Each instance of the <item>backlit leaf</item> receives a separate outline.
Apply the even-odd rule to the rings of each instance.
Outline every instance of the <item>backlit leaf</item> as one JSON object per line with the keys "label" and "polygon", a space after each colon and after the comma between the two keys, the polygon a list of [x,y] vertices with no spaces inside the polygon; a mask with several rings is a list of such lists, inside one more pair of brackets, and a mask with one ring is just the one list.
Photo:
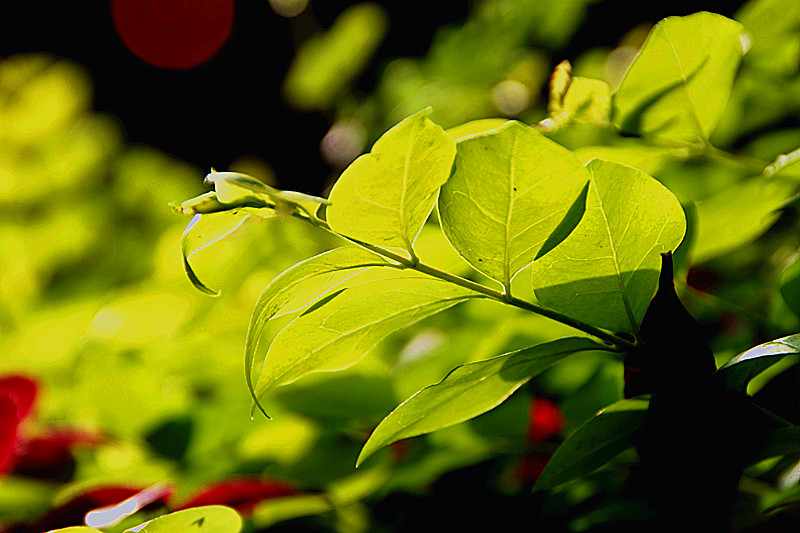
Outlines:
{"label": "backlit leaf", "polygon": [[633,433],[643,424],[649,401],[641,398],[633,398],[617,402],[601,410],[592,418],[572,433],[556,450],[538,479],[535,486],[536,490],[547,489],[577,479],[583,478],[607,463],[621,452],[633,445]]}
{"label": "backlit leaf", "polygon": [[323,283],[334,273],[350,271],[355,273],[372,266],[385,266],[390,264],[377,255],[364,249],[355,247],[345,247],[328,251],[296,264],[278,276],[264,289],[255,306],[249,325],[245,348],[245,368],[246,380],[252,396],[258,406],[258,400],[252,382],[252,368],[258,343],[267,324],[283,306],[287,304],[298,291],[300,287],[310,280],[325,276]]}
{"label": "backlit leaf", "polygon": [[591,177],[584,216],[573,232],[549,253],[534,263],[533,280],[536,295],[542,304],[597,326],[617,331],[636,332],[656,287],[662,252],[675,250],[683,238],[686,227],[684,214],[680,204],[673,194],[657,181],[639,170],[612,162],[596,159],[587,164]]}
{"label": "backlit leaf", "polygon": [[588,180],[589,174],[572,153],[519,121],[510,121],[500,128],[462,139],[459,143],[453,175],[442,188],[438,206],[442,228],[454,248],[476,269],[508,287],[515,274],[533,261],[548,238],[560,223]]}
{"label": "backlit leaf", "polygon": [[243,520],[235,510],[224,506],[214,505],[192,508],[167,514],[156,518],[139,526],[126,530],[126,533],[237,533],[242,530]]}
{"label": "backlit leaf", "polygon": [[739,23],[713,13],[701,12],[683,17],[667,17],[654,27],[638,56],[630,67],[614,97],[614,123],[624,132],[658,137],[664,140],[691,144],[705,141],[716,125],[726,105],[743,50],[740,38],[743,28]]}
{"label": "backlit leaf", "polygon": [[330,195],[331,204],[326,211],[327,220],[331,228],[338,233],[373,244],[403,248],[412,253],[412,244],[433,207],[438,189],[449,177],[455,153],[455,142],[443,129],[426,118],[429,110],[423,110],[407,118],[385,133],[374,145],[371,152],[356,159],[343,173],[334,185]]}
{"label": "backlit leaf", "polygon": [[270,346],[255,392],[258,398],[273,387],[290,382],[309,372],[340,369],[356,362],[382,339],[391,333],[470,298],[477,297],[476,293],[458,286],[427,277],[399,277],[365,282],[333,293],[310,308],[294,320],[277,335]]}
{"label": "backlit leaf", "polygon": [[567,356],[579,351],[608,349],[608,347],[590,339],[573,337],[561,339],[458,367],[449,373],[441,382],[423,389],[400,405],[381,422],[372,434],[362,450],[358,460],[358,465],[379,449],[398,440],[427,433],[465,421],[492,409],[503,402],[516,390],[532,378]]}

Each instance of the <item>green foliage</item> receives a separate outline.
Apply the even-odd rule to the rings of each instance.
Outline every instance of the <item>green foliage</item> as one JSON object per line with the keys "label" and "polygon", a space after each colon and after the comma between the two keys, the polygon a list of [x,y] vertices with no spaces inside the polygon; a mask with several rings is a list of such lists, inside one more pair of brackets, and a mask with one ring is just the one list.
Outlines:
{"label": "green foliage", "polygon": [[[787,397],[796,398],[798,307],[797,159],[800,136],[788,118],[800,111],[797,58],[800,29],[789,20],[796,7],[790,0],[751,0],[732,21],[708,12],[661,21],[646,40],[633,31],[614,50],[595,48],[555,68],[547,103],[538,100],[552,65],[584,15],[587,2],[483,0],[463,23],[438,31],[426,57],[393,59],[377,71],[374,92],[360,95],[353,83],[385,33],[386,14],[374,4],[360,5],[343,14],[325,36],[304,42],[285,80],[285,96],[297,109],[326,109],[326,118],[362,126],[374,148],[343,171],[326,199],[279,189],[236,166],[204,177],[213,190],[172,207],[193,218],[181,237],[182,221],[163,207],[200,183],[203,172],[149,148],[128,146],[117,124],[89,110],[91,83],[79,67],[50,57],[14,57],[0,61],[0,324],[5,370],[35,375],[45,393],[19,434],[26,439],[54,425],[101,431],[107,438],[90,449],[75,449],[70,480],[42,482],[19,471],[6,472],[0,484],[0,514],[5,521],[32,524],[69,497],[112,484],[144,486],[171,479],[176,489],[169,509],[212,482],[249,476],[290,483],[296,493],[256,502],[247,514],[214,507],[230,531],[258,531],[286,521],[289,527],[356,533],[400,528],[386,505],[396,496],[424,498],[446,515],[439,494],[499,517],[518,501],[529,521],[558,530],[613,528],[640,512],[623,485],[640,466],[632,450],[650,404],[646,395],[621,401],[628,354],[643,342],[637,329],[657,285],[659,253],[675,250],[677,293],[705,328],[720,369],[711,379],[772,422],[760,425],[699,396],[685,399],[695,427],[734,418],[743,433],[764,437],[746,462],[734,524],[740,530],[796,507],[797,415]],[[143,531],[209,529],[213,517],[200,508],[169,514],[162,508],[138,512],[108,530],[117,533],[150,519]],[[540,422],[531,395],[549,397],[562,412],[542,441]],[[679,417],[662,431],[677,443],[694,441]],[[247,419],[253,403],[275,419]],[[192,292],[185,275],[200,291],[221,295],[214,300]],[[248,395],[241,378],[242,339]],[[697,472],[675,472],[691,484]],[[542,493],[527,501],[531,485]]]}
{"label": "green foliage", "polygon": [[242,528],[242,520],[238,513],[229,507],[219,506],[207,506],[188,509],[167,514],[156,518],[139,526],[125,530],[131,533],[191,533],[197,531],[205,531],[219,533],[239,533]]}

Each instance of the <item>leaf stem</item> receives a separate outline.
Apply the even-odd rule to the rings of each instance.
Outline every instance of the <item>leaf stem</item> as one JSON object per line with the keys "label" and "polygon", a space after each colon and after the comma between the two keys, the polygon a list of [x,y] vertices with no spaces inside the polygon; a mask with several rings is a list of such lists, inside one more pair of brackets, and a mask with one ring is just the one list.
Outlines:
{"label": "leaf stem", "polygon": [[452,283],[478,293],[490,299],[538,314],[574,328],[598,338],[622,351],[635,348],[636,343],[605,330],[593,326],[549,308],[512,296],[505,292],[498,291],[476,282],[436,268],[421,262],[415,257],[410,259],[389,250],[342,235],[332,230],[326,221],[314,216],[314,221],[308,220],[308,213],[301,213],[296,212],[294,216],[308,221],[320,228],[393,261],[404,267],[409,268],[444,281]]}

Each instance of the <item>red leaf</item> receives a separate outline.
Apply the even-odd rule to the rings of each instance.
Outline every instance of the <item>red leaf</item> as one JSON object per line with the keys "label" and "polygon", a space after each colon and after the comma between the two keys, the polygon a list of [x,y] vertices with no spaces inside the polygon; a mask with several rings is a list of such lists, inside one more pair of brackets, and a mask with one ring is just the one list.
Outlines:
{"label": "red leaf", "polygon": [[527,433],[527,438],[529,445],[534,446],[541,443],[558,434],[563,430],[565,423],[565,419],[563,414],[559,407],[553,402],[545,398],[537,397],[532,399],[529,412],[529,421]]}
{"label": "red leaf", "polygon": [[297,490],[289,484],[283,482],[253,478],[235,478],[208,485],[181,505],[178,510],[183,509],[208,505],[226,505],[234,508],[241,513],[246,516],[252,512],[256,504],[264,500],[289,496],[297,494]]}

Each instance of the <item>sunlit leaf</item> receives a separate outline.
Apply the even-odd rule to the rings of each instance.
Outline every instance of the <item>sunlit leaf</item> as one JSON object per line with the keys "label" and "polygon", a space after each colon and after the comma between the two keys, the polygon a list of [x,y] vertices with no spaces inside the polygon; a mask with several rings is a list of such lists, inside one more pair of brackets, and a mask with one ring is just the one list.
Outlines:
{"label": "sunlit leaf", "polygon": [[139,526],[126,530],[127,533],[238,533],[242,528],[242,519],[236,511],[228,507],[215,505],[209,506],[192,508],[167,514],[156,518]]}
{"label": "sunlit leaf", "polygon": [[661,260],[660,253],[677,249],[685,233],[685,217],[680,204],[673,194],[656,180],[637,169],[602,160],[594,160],[586,164],[591,176],[585,214],[575,230],[551,252],[534,262],[533,281],[536,295],[542,304],[597,326],[617,331],[635,332],[655,291]]}
{"label": "sunlit leaf", "polygon": [[701,12],[683,17],[668,17],[655,26],[638,56],[630,67],[614,97],[614,123],[624,132],[635,133],[681,143],[704,142],[713,130],[725,108],[739,62],[743,52],[740,35],[743,31],[741,24],[717,14]]}
{"label": "sunlit leaf", "polygon": [[327,220],[333,230],[343,235],[374,244],[404,248],[412,254],[412,244],[433,207],[438,189],[449,177],[455,153],[455,142],[443,129],[426,118],[429,110],[423,110],[404,120],[384,134],[374,145],[371,152],[356,159],[343,173],[334,185],[330,195],[331,204],[326,211]]}
{"label": "sunlit leaf", "polygon": [[765,232],[777,219],[780,214],[779,210],[796,191],[796,185],[788,181],[763,177],[759,176],[723,189],[710,197],[697,202],[697,231],[691,251],[691,260],[696,264],[718,257],[752,241]]}
{"label": "sunlit leaf", "polygon": [[438,383],[423,389],[400,405],[382,421],[372,434],[359,455],[358,465],[380,448],[398,440],[427,433],[453,425],[475,417],[492,409],[504,401],[516,390],[535,376],[569,355],[579,351],[608,349],[608,347],[588,338],[565,338],[458,367]]}
{"label": "sunlit leaf", "polygon": [[551,234],[562,221],[588,180],[589,174],[572,153],[520,122],[512,121],[498,129],[462,139],[459,143],[454,173],[441,190],[438,207],[442,227],[451,244],[474,268],[509,287],[513,276],[533,261]]}
{"label": "sunlit leaf", "polygon": [[292,104],[302,109],[325,109],[331,105],[342,90],[365,66],[384,37],[388,24],[387,15],[378,4],[365,2],[353,6],[341,13],[332,26],[327,32],[313,36],[301,45],[290,67],[284,82],[284,94]]}
{"label": "sunlit leaf", "polygon": [[252,382],[252,368],[258,343],[267,324],[284,305],[291,300],[301,284],[318,277],[338,272],[349,271],[357,272],[372,266],[386,266],[390,264],[377,255],[364,249],[355,247],[348,247],[331,250],[298,263],[278,276],[266,287],[256,303],[250,322],[245,347],[245,373],[248,386],[255,402],[260,407]]}
{"label": "sunlit leaf", "polygon": [[641,398],[633,398],[617,402],[601,410],[592,418],[576,430],[558,447],[535,484],[535,489],[542,490],[587,476],[600,467],[606,464],[620,453],[634,444],[632,438],[635,431],[643,424],[649,401]]}
{"label": "sunlit leaf", "polygon": [[395,331],[470,298],[478,297],[476,293],[458,286],[427,277],[400,277],[366,282],[335,292],[312,306],[279,333],[270,346],[255,392],[258,398],[274,387],[294,380],[309,372],[340,369],[356,362],[384,337]]}
{"label": "sunlit leaf", "polygon": [[784,356],[800,354],[800,334],[778,339],[759,345],[736,356],[719,369],[717,373],[722,376],[728,387],[741,391],[745,391],[750,380],[780,360]]}

